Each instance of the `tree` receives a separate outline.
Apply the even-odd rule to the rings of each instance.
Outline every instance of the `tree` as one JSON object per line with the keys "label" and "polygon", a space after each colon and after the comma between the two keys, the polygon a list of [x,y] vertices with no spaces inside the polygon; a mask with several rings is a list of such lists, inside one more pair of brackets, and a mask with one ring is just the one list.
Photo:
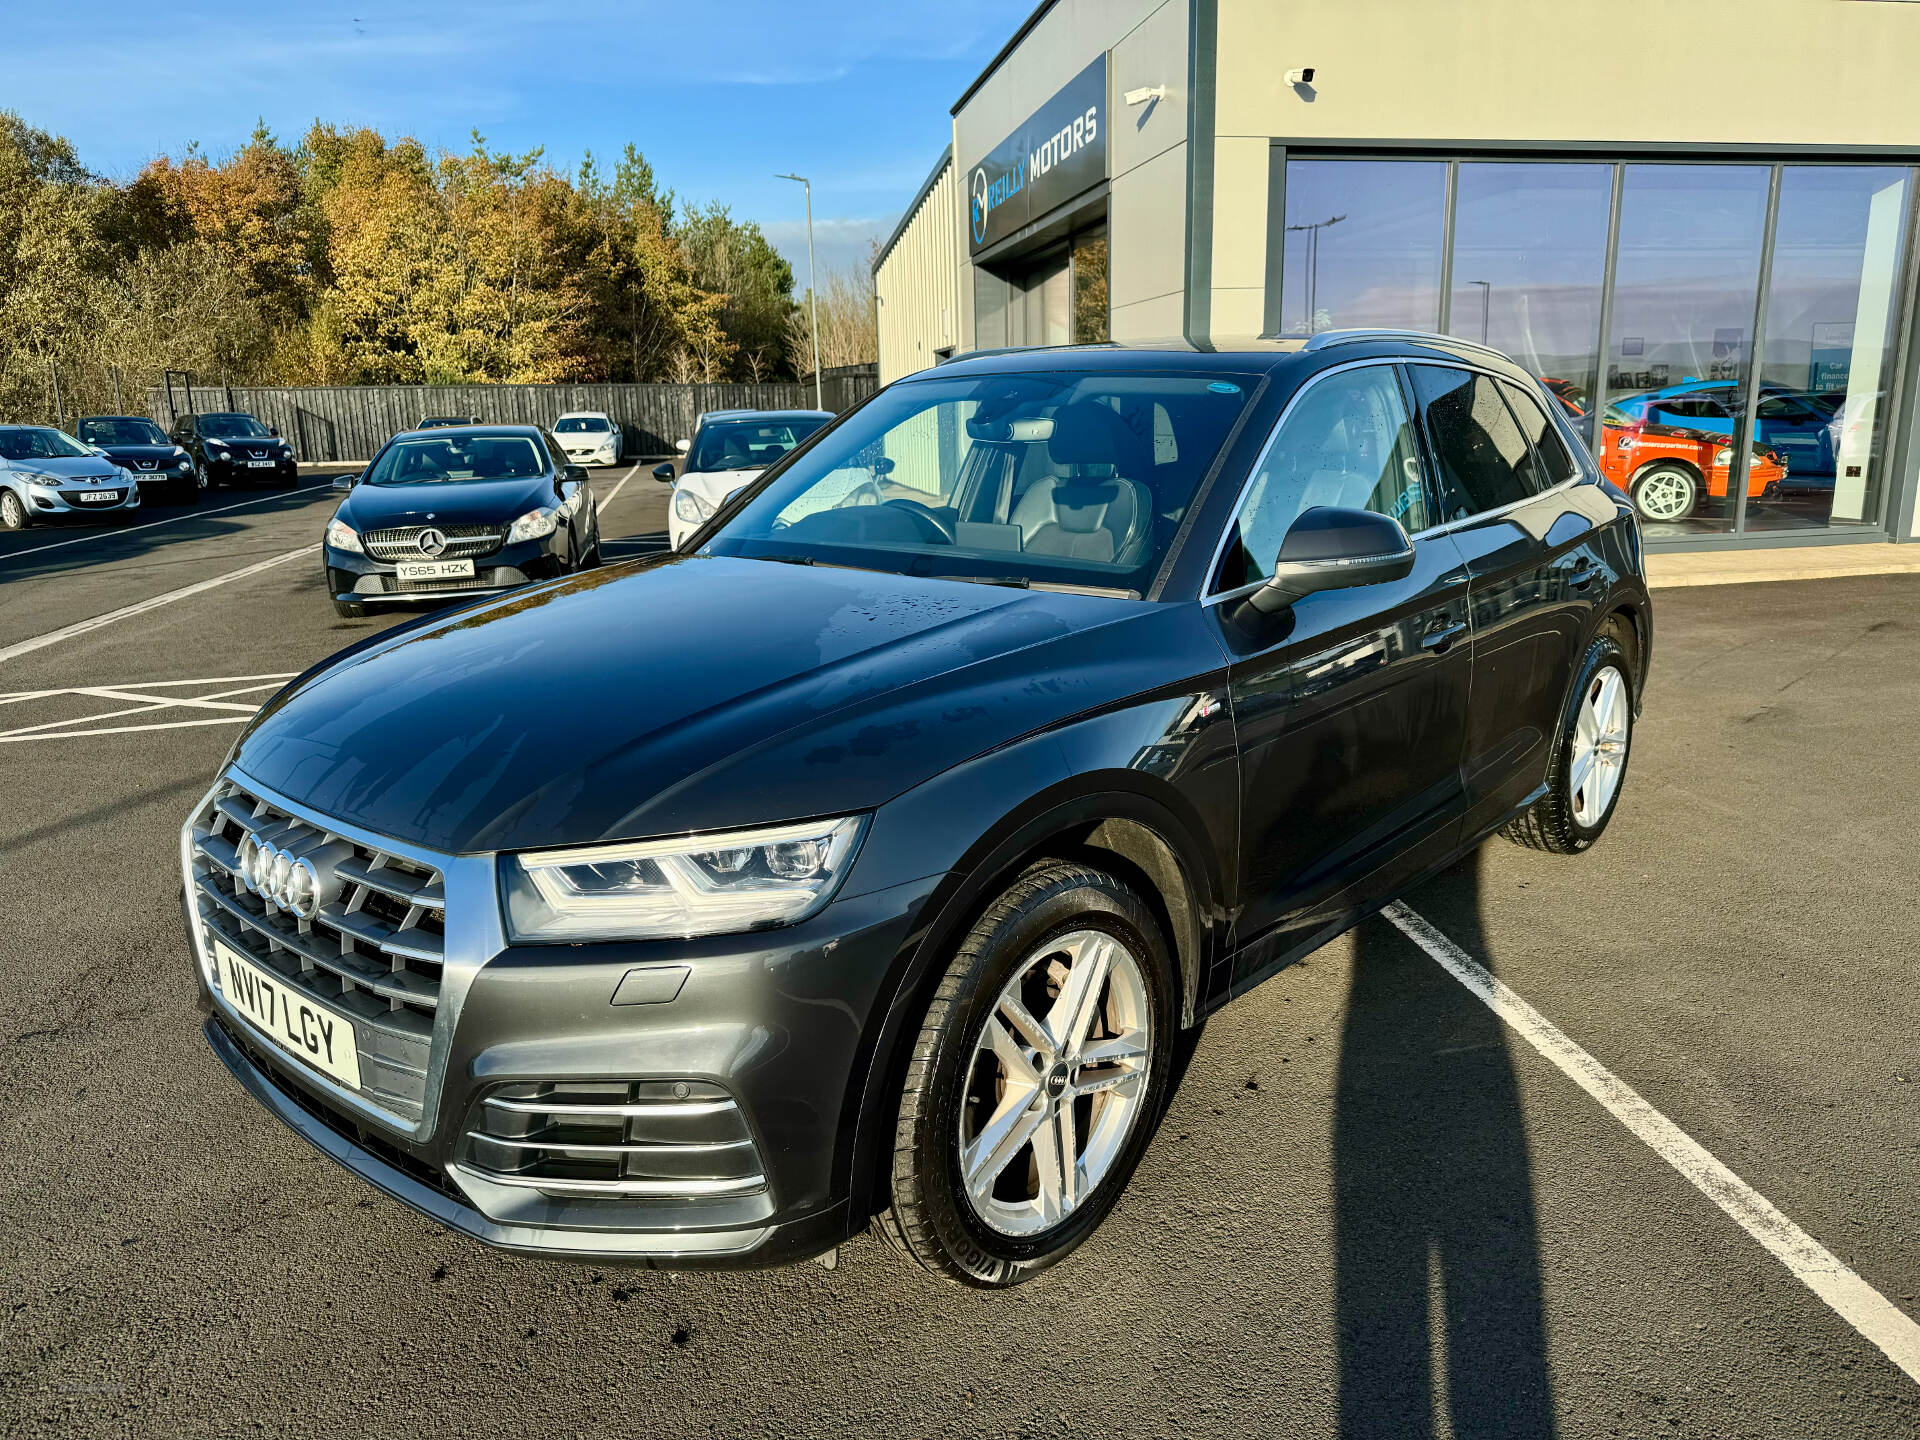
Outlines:
{"label": "tree", "polygon": [[698,355],[706,380],[758,380],[778,374],[792,378],[786,359],[786,338],[793,311],[791,266],[770,246],[757,224],[732,220],[729,208],[715,201],[705,208],[691,206],[673,231],[698,287],[724,297],[719,320],[728,345]]}
{"label": "tree", "polygon": [[[820,339],[819,362],[823,369],[878,361],[877,324],[871,262],[827,270],[820,295],[819,312]],[[797,305],[789,329],[788,352],[796,374],[811,374],[814,361],[811,292]]]}

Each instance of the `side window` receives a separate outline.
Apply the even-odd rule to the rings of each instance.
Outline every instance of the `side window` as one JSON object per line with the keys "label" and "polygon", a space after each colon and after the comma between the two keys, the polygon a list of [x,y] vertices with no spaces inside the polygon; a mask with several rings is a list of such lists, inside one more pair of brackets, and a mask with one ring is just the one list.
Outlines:
{"label": "side window", "polygon": [[1335,373],[1309,385],[1270,443],[1249,486],[1225,554],[1219,585],[1230,590],[1266,579],[1272,574],[1285,534],[1302,511],[1319,506],[1362,508],[1396,518],[1410,534],[1432,525],[1411,422],[1393,366],[1379,365]]}
{"label": "side window", "polygon": [[1526,440],[1501,398],[1496,380],[1474,371],[1417,364],[1409,367],[1429,437],[1440,465],[1446,519],[1452,521],[1499,508],[1527,498],[1532,492],[1522,473],[1530,458]]}
{"label": "side window", "polygon": [[1556,428],[1537,399],[1521,386],[1501,381],[1514,416],[1532,445],[1533,455],[1529,464],[1533,490],[1545,490],[1575,477],[1580,471]]}

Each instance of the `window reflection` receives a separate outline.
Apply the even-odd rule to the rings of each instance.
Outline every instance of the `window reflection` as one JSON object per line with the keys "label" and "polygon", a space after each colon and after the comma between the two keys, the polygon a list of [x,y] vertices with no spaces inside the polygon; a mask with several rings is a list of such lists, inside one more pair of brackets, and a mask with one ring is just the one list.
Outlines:
{"label": "window reflection", "polygon": [[1287,164],[1281,324],[1283,335],[1306,335],[1333,328],[1370,327],[1437,328],[1447,169],[1445,162],[1302,160]]}
{"label": "window reflection", "polygon": [[[1611,406],[1603,420],[1603,469],[1634,496],[1650,536],[1732,529],[1734,511],[1730,493],[1734,456],[1731,448],[1748,368],[1771,170],[1766,166],[1633,164],[1625,166],[1608,383]],[[1765,489],[1770,466],[1754,466],[1748,478],[1749,495]]]}
{"label": "window reflection", "polygon": [[1906,171],[1892,167],[1787,166],[1783,169],[1764,334],[1760,397],[1755,414],[1756,440],[1784,461],[1784,473],[1775,493],[1749,503],[1748,529],[1796,528],[1877,520],[1889,414],[1886,394],[1892,372],[1896,309],[1908,188]]}
{"label": "window reflection", "polygon": [[1597,376],[1600,320],[1610,214],[1613,166],[1599,163],[1463,162],[1458,166],[1449,333],[1493,345],[1526,366],[1566,403],[1578,426],[1587,416]]}

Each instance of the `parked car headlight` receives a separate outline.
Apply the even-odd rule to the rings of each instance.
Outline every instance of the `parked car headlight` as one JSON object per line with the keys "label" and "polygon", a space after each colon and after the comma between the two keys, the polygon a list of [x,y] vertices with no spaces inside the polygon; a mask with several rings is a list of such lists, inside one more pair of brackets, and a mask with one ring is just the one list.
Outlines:
{"label": "parked car headlight", "polygon": [[823,908],[846,877],[864,825],[864,817],[852,816],[752,830],[520,854],[506,858],[503,875],[509,929],[516,941],[565,941],[686,937],[732,933],[795,923]]}
{"label": "parked car headlight", "polygon": [[1714,463],[1716,467],[1723,467],[1731,464],[1734,453],[1732,447],[1723,447],[1716,452]]}
{"label": "parked car headlight", "polygon": [[350,525],[337,517],[328,522],[325,533],[325,542],[327,546],[350,553],[359,554],[364,553],[364,548],[359,535]]}
{"label": "parked car headlight", "polygon": [[506,539],[507,544],[542,538],[553,534],[560,522],[562,511],[554,507],[544,507],[525,513],[516,519],[509,528]]}
{"label": "parked car headlight", "polygon": [[674,509],[678,518],[690,524],[700,524],[712,516],[715,508],[702,497],[686,487],[676,487],[674,498]]}

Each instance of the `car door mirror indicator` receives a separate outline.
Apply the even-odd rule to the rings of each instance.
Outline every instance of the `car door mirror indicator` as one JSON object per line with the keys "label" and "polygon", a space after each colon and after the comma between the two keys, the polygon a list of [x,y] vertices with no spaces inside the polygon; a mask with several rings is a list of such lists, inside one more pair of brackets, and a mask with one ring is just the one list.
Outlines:
{"label": "car door mirror indicator", "polygon": [[1401,579],[1412,573],[1416,553],[1402,526],[1393,518],[1362,509],[1323,506],[1306,509],[1296,519],[1283,540],[1271,578],[1248,598],[1253,608],[1265,614],[1278,613],[1306,596],[1322,591],[1349,588]]}

